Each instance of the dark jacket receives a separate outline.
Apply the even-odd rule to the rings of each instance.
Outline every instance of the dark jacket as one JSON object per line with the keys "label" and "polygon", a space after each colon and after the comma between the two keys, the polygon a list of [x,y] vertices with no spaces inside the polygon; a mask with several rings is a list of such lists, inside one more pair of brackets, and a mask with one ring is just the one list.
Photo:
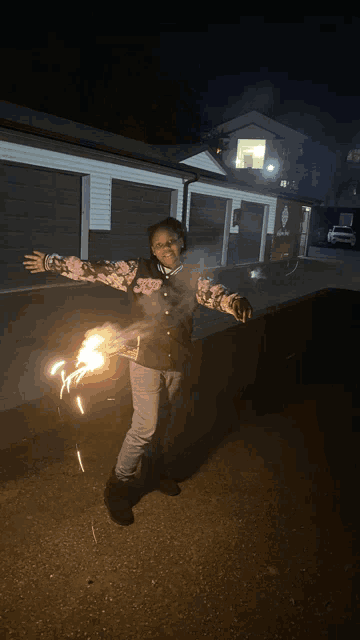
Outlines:
{"label": "dark jacket", "polygon": [[140,342],[137,363],[152,369],[181,371],[191,349],[192,315],[195,308],[200,304],[208,308],[232,314],[232,304],[235,299],[242,297],[237,293],[230,293],[222,284],[216,284],[209,278],[203,277],[191,267],[182,265],[168,274],[160,263],[155,260],[140,259],[114,262],[107,261],[91,262],[83,261],[76,257],[62,257],[55,254],[45,256],[45,269],[74,280],[84,280],[94,283],[102,283],[129,294],[132,299],[131,321],[135,327],[139,327]]}

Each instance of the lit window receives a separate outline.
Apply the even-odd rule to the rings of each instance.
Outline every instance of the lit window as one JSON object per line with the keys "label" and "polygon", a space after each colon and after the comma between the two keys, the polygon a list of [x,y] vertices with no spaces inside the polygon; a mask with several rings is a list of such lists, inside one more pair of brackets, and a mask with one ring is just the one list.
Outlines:
{"label": "lit window", "polygon": [[280,182],[280,186],[282,187],[286,187],[288,185],[288,181],[285,180],[281,180]]}
{"label": "lit window", "polygon": [[236,168],[248,168],[261,169],[263,168],[266,145],[266,140],[244,139],[239,139],[237,147]]}

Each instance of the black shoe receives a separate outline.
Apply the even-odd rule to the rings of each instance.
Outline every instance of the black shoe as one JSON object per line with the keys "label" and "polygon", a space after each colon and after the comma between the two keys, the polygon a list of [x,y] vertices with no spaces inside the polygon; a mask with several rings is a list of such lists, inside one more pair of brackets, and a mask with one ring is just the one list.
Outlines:
{"label": "black shoe", "polygon": [[180,494],[181,490],[178,484],[170,477],[165,475],[161,475],[160,478],[158,486],[161,492],[167,495],[174,496]]}
{"label": "black shoe", "polygon": [[134,521],[134,516],[132,511],[132,507],[139,496],[139,488],[134,485],[136,484],[132,481],[125,482],[116,478],[113,470],[106,485],[104,493],[104,502],[108,509],[110,517],[114,522],[123,526],[131,525]]}

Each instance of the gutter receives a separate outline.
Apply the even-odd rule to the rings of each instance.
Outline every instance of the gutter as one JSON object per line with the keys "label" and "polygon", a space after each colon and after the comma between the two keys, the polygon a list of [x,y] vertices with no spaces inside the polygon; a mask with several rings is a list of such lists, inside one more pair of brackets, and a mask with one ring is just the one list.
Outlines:
{"label": "gutter", "polygon": [[200,174],[196,173],[196,177],[192,179],[186,180],[184,180],[183,202],[182,219],[181,221],[183,226],[186,228],[187,206],[188,190],[189,184],[193,183],[199,180],[199,175]]}

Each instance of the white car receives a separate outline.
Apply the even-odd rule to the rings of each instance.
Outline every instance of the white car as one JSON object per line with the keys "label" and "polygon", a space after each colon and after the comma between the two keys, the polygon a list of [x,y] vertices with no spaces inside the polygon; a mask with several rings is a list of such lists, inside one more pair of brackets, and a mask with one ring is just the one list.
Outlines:
{"label": "white car", "polygon": [[334,245],[337,243],[349,243],[353,247],[356,242],[356,235],[352,228],[347,226],[335,226],[329,230],[327,238],[328,243]]}

